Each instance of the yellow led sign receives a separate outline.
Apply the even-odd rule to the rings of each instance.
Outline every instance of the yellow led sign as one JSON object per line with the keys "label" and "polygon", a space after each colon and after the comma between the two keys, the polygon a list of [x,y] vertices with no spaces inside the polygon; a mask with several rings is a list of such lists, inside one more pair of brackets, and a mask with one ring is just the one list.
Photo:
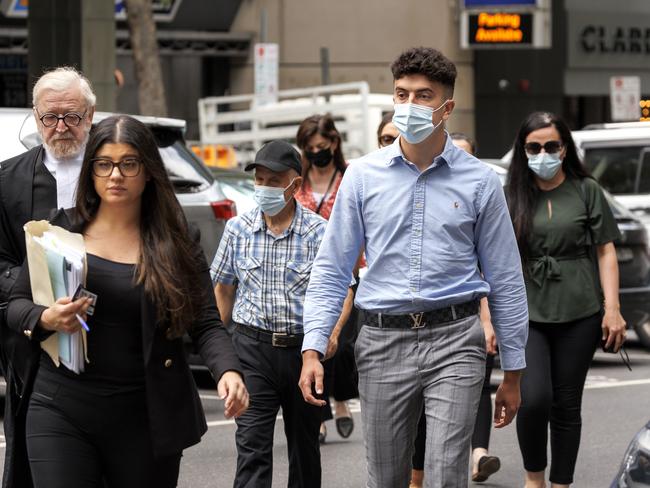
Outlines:
{"label": "yellow led sign", "polygon": [[532,14],[528,13],[497,13],[481,12],[469,15],[469,27],[468,32],[470,45],[501,44],[532,44]]}

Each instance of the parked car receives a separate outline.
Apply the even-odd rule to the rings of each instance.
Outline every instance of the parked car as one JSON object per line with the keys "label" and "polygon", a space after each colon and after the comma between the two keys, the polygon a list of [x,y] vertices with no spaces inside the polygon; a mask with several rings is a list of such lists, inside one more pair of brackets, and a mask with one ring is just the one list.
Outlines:
{"label": "parked car", "polygon": [[637,433],[628,447],[624,455],[618,473],[609,488],[646,488],[650,487],[650,420],[638,433]]}
{"label": "parked car", "polygon": [[227,198],[235,202],[238,214],[243,214],[258,206],[254,199],[254,179],[251,173],[238,170],[224,169],[210,166],[210,170],[217,181],[218,181],[222,191]]}
{"label": "parked car", "polygon": [[[233,201],[227,198],[218,182],[202,161],[196,157],[192,151],[187,148],[184,137],[187,122],[177,119],[140,116],[134,116],[149,127],[155,135],[161,156],[174,187],[176,195],[189,222],[197,225],[201,232],[201,244],[208,261],[213,258],[227,220],[236,214],[236,207]],[[4,135],[3,144],[0,148],[0,160],[1,162],[41,143],[32,110],[28,109],[0,109],[0,129]],[[94,118],[95,124],[113,114],[104,112],[96,112]]]}

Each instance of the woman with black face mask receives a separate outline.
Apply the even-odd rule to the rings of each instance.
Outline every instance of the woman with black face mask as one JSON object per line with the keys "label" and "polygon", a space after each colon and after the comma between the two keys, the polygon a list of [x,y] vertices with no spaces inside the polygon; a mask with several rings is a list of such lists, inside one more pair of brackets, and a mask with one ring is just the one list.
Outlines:
{"label": "woman with black face mask", "polygon": [[303,185],[296,198],[302,205],[319,214],[328,220],[335,200],[336,194],[347,165],[344,159],[341,147],[341,138],[332,118],[328,115],[313,115],[302,121],[297,132],[297,143],[302,153],[304,166]]}
{"label": "woman with black face mask", "polygon": [[[303,159],[303,185],[295,197],[301,205],[317,213],[328,221],[332,210],[338,189],[347,165],[341,149],[341,138],[332,118],[328,115],[313,115],[302,121],[297,132],[297,144],[301,151]],[[332,419],[332,412],[329,400],[330,395],[334,397],[336,426],[338,433],[344,438],[349,437],[353,431],[354,423],[347,401],[358,396],[356,371],[353,348],[357,330],[357,311],[353,307],[347,322],[340,321],[342,327],[337,325],[333,330],[327,350],[325,366],[325,391],[323,396],[327,403],[323,408],[322,422],[319,438],[323,444],[327,435],[325,421]],[[355,269],[355,276],[358,280],[358,265]]]}

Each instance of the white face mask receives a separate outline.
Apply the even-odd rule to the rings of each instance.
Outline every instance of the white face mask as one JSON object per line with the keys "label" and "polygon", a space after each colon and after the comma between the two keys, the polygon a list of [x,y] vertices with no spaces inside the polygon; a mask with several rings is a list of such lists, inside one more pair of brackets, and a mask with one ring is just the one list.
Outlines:
{"label": "white face mask", "polygon": [[442,124],[443,120],[434,125],[432,119],[433,114],[443,108],[447,104],[449,100],[445,100],[438,108],[434,109],[423,105],[408,103],[394,105],[393,123],[407,142],[414,144],[418,144],[428,137]]}
{"label": "white face mask", "polygon": [[261,208],[264,213],[269,216],[274,216],[281,212],[288,202],[285,199],[284,193],[293,185],[295,178],[286,188],[268,187],[269,186],[254,185],[254,199]]}
{"label": "white face mask", "polygon": [[562,165],[562,160],[560,157],[560,152],[556,153],[546,153],[545,151],[535,155],[528,155],[528,166],[537,176],[543,180],[551,180],[558,172]]}

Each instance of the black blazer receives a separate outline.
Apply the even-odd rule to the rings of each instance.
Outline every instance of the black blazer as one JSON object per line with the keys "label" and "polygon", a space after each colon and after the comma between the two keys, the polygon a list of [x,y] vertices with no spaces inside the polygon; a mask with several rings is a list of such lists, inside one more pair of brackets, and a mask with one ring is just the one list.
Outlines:
{"label": "black blazer", "polygon": [[[25,394],[29,388],[30,369],[39,354],[39,350],[26,337],[7,328],[4,320],[6,304],[25,257],[25,243],[23,225],[32,219],[34,206],[32,202],[35,167],[44,158],[44,149],[40,145],[24,153],[1,163],[0,168],[0,362],[7,386],[5,400],[4,428],[6,440],[5,460],[2,484],[3,488],[18,486],[27,487],[32,486],[24,439],[24,430],[26,403],[28,398]],[[56,186],[54,183],[48,190],[56,200]]]}
{"label": "black blazer", "polygon": [[[32,199],[34,175],[36,164],[43,159],[45,150],[40,145],[20,155],[3,162],[0,167],[0,303],[7,301],[25,256],[25,245],[23,225],[32,219],[33,213],[33,203]],[[56,196],[56,186],[52,185],[51,192]]]}
{"label": "black blazer", "polygon": [[[163,456],[173,454],[199,442],[207,427],[199,395],[184,353],[182,338],[166,339],[167,324],[157,322],[155,305],[142,290],[141,303],[142,336],[145,367],[145,382],[151,433],[155,456]],[[206,299],[197,319],[188,330],[189,334],[206,365],[217,382],[223,373],[229,370],[241,372],[241,368],[230,338],[222,324],[217,308],[209,272],[209,268],[199,244],[198,231],[195,231],[196,252],[201,260],[201,269],[197,270],[196,279],[202,282]],[[38,325],[44,307],[33,304],[28,269],[25,263],[13,288],[7,311],[7,322],[9,327],[19,332],[31,331],[31,341],[43,340],[49,334]],[[60,210],[50,223],[78,232],[80,226],[72,224],[67,212]]]}

